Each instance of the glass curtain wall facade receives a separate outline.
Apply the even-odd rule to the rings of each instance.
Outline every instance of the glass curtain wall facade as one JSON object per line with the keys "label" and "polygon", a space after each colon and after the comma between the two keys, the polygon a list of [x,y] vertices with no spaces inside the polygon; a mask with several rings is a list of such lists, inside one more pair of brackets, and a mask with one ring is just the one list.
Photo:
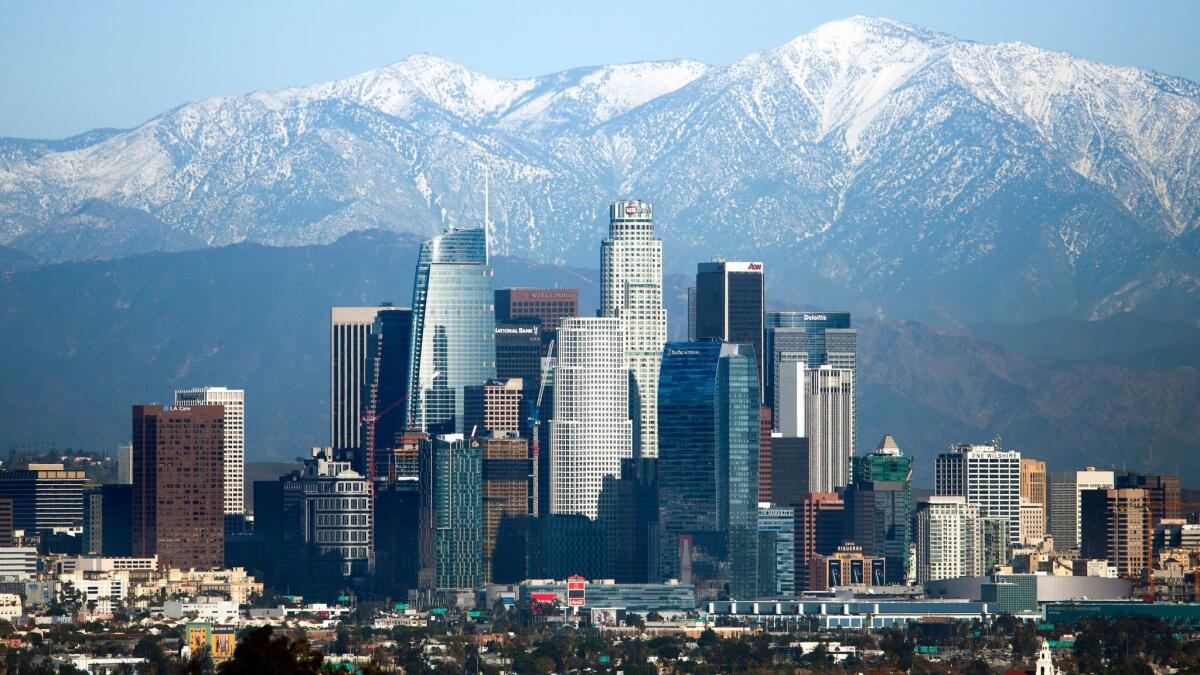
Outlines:
{"label": "glass curtain wall facade", "polygon": [[411,426],[433,433],[461,433],[463,422],[463,390],[465,386],[482,383],[496,376],[495,354],[493,270],[489,263],[486,231],[482,228],[450,230],[423,243],[419,255],[414,286],[411,367],[411,381],[406,408],[406,418]]}

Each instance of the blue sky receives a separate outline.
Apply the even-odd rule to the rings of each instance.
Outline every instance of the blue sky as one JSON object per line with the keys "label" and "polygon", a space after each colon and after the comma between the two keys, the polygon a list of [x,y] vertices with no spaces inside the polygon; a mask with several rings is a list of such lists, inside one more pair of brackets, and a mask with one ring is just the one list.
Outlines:
{"label": "blue sky", "polygon": [[316,83],[342,77],[397,61],[415,52],[429,52],[498,77],[523,77],[584,65],[688,57],[723,66],[753,51],[781,44],[825,22],[855,14],[885,16],[985,42],[1017,40],[1110,63],[1141,66],[1200,81],[1200,0],[1141,3],[1067,0],[961,0],[957,2],[675,1],[540,2],[440,0],[424,2],[69,2],[9,1],[0,6],[0,136],[56,138],[101,126],[130,127],[180,103],[209,96]]}

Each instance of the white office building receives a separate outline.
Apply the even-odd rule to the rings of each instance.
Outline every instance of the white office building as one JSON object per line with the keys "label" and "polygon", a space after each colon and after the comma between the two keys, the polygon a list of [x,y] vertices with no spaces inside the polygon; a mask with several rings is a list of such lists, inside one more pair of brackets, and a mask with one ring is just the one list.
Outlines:
{"label": "white office building", "polygon": [[980,508],[960,496],[932,496],[927,503],[919,503],[916,511],[917,581],[921,583],[938,580],[979,575],[983,553],[983,544],[979,526]]}
{"label": "white office building", "polygon": [[133,445],[130,443],[120,445],[117,452],[118,474],[118,478],[117,482],[120,484],[132,484],[133,480]]}
{"label": "white office building", "polygon": [[615,318],[565,318],[558,336],[558,357],[554,375],[555,392],[553,418],[550,423],[550,512],[560,514],[583,514],[595,519],[606,507],[600,504],[601,490],[605,476],[619,476],[621,460],[632,456],[632,423],[629,412],[629,373],[624,356],[624,341],[621,322]]}
{"label": "white office building", "polygon": [[662,281],[662,242],[654,236],[652,204],[638,200],[616,202],[610,206],[610,234],[601,244],[601,316],[619,319],[623,336],[624,356],[635,380],[637,403],[636,410],[639,452],[641,457],[656,457],[658,448],[657,411],[658,380],[663,348],[666,341],[666,311],[663,304]]}
{"label": "white office building", "polygon": [[1016,451],[1002,451],[997,443],[981,445],[963,444],[952,447],[949,452],[939,454],[935,463],[935,494],[941,496],[963,496],[968,504],[979,506],[980,516],[1005,518],[1009,523],[1009,542],[1020,542],[1020,453]]}
{"label": "white office building", "polygon": [[245,473],[245,451],[244,390],[221,387],[202,387],[175,391],[175,400],[176,404],[210,405],[223,405],[224,409],[224,511],[226,516],[239,516],[245,513],[244,481]]}

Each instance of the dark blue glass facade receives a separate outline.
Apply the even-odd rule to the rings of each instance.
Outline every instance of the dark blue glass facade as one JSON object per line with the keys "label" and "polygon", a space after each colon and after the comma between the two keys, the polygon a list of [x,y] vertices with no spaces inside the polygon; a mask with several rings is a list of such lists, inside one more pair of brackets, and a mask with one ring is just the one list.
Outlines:
{"label": "dark blue glass facade", "polygon": [[757,368],[752,346],[710,342],[684,342],[665,345],[659,384],[659,456],[660,560],[663,577],[694,583],[703,598],[728,594],[742,599],[756,596],[757,557],[757,471],[759,433]]}

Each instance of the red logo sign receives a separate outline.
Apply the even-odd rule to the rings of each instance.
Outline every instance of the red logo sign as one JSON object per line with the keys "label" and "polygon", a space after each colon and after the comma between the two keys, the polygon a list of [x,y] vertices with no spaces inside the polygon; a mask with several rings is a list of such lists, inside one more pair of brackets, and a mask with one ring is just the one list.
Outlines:
{"label": "red logo sign", "polygon": [[577,576],[568,577],[567,584],[567,605],[573,607],[579,607],[585,605],[585,589],[586,581],[583,577]]}
{"label": "red logo sign", "polygon": [[762,268],[762,264],[758,263],[750,263],[748,267],[750,271],[751,270],[761,270]]}
{"label": "red logo sign", "polygon": [[626,204],[625,209],[625,214],[628,216],[634,216],[637,212],[637,206],[631,202]]}

